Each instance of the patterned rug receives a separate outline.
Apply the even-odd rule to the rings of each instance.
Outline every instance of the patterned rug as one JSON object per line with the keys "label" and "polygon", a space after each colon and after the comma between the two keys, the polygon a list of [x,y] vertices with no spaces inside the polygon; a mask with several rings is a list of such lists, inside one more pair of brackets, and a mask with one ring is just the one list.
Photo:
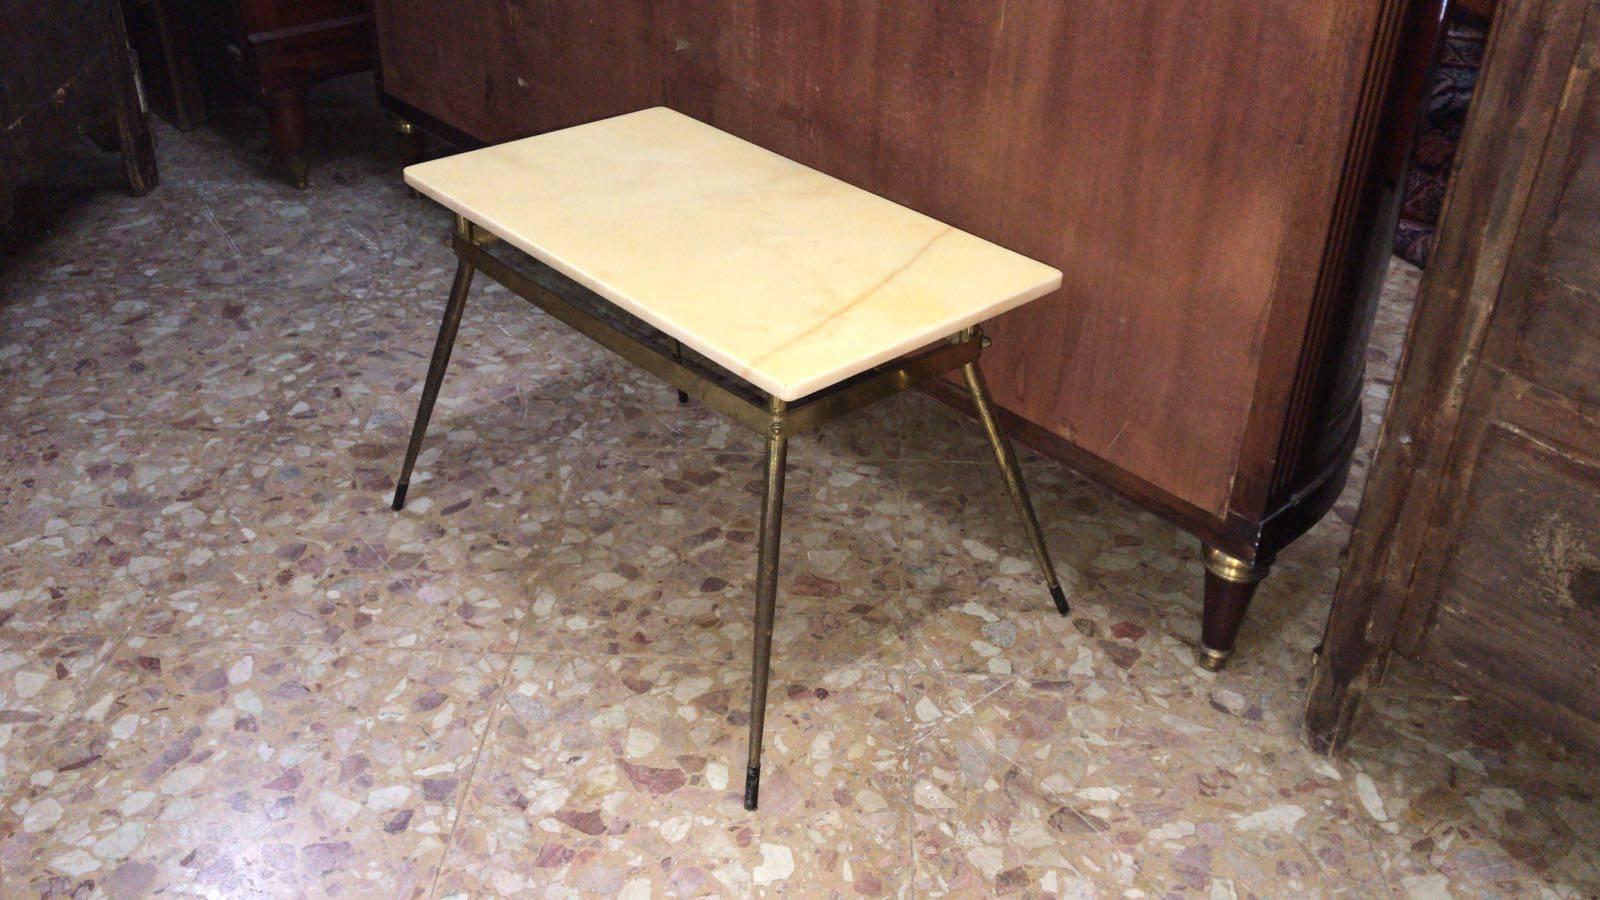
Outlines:
{"label": "patterned rug", "polygon": [[1396,238],[1395,253],[1413,264],[1425,266],[1434,244],[1436,227],[1484,53],[1488,28],[1488,20],[1464,14],[1448,28],[1415,146]]}

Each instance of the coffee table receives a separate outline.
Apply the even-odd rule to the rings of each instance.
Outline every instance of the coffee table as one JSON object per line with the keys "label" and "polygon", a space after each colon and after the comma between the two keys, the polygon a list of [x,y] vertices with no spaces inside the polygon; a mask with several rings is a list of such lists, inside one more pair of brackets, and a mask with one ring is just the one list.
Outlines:
{"label": "coffee table", "polygon": [[767,449],[759,537],[745,807],[756,809],[777,583],[786,454],[790,438],[954,369],[961,369],[1055,605],[1063,616],[1069,612],[1013,451],[1000,426],[977,361],[988,341],[978,323],[1058,289],[1061,272],[665,108],[655,108],[408,167],[406,183],[456,213],[450,244],[459,260],[392,505],[400,510],[453,347],[474,273],[480,271],[578,331],[677,388],[681,402],[691,397],[763,435]]}

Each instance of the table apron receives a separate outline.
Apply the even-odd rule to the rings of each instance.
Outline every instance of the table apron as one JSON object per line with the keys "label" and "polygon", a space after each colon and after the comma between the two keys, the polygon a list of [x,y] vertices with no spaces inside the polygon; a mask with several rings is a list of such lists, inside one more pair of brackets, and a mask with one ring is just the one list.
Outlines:
{"label": "table apron", "polygon": [[482,248],[491,238],[475,234],[471,225],[464,236],[459,227],[450,242],[456,256],[555,318],[680,391],[705,403],[709,408],[765,436],[792,437],[953,370],[978,362],[985,340],[977,328],[966,329],[938,347],[869,370],[792,404],[775,414],[763,403],[752,402],[664,353],[649,346],[553,292]]}

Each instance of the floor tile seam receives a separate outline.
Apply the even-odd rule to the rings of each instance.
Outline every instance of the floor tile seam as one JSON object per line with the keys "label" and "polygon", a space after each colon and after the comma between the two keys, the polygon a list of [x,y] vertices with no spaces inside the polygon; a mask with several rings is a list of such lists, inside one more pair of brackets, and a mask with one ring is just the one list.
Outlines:
{"label": "floor tile seam", "polygon": [[[264,651],[298,649],[333,650],[357,654],[380,654],[387,653],[413,655],[434,654],[481,658],[499,658],[509,660],[521,657],[587,661],[622,660],[673,665],[688,665],[706,668],[739,666],[744,660],[741,654],[711,661],[702,655],[642,653],[638,652],[596,653],[577,649],[522,647],[520,635],[511,649],[502,650],[461,646],[398,645],[385,643],[365,644],[333,644],[318,640],[300,640],[232,634],[206,635],[201,650],[225,644],[241,651],[260,650]],[[183,641],[186,637],[180,632],[143,631],[131,626],[120,639],[123,644],[130,639],[149,641]],[[903,667],[897,664],[863,660],[851,666],[874,674],[892,676],[903,672]],[[785,672],[781,660],[774,674],[784,673],[790,679],[805,672]],[[85,632],[52,632],[50,636],[71,636]]]}
{"label": "floor tile seam", "polygon": [[[100,651],[102,655],[84,681],[73,685],[73,696],[70,708],[59,716],[44,740],[40,741],[34,752],[22,758],[23,767],[31,772],[35,764],[41,761],[40,755],[47,745],[52,744],[64,728],[84,715],[94,704],[90,688],[93,683],[104,677],[129,637],[137,617],[130,616],[128,624],[109,642],[109,646]],[[10,795],[0,796],[0,810],[8,808],[14,800],[27,792],[28,783],[26,779],[19,782],[16,788]]]}
{"label": "floor tile seam", "polygon": [[[1303,859],[1315,867],[1316,879],[1325,896],[1334,896],[1337,892],[1334,886],[1329,883],[1330,871],[1307,842],[1294,833],[1289,833],[1283,836],[1295,847]],[[1223,838],[1224,844],[1242,855],[1254,857],[1257,855],[1248,852],[1248,848],[1241,846],[1233,836],[1231,831],[1226,831]],[[1371,858],[1374,865],[1373,873],[1392,892],[1387,883],[1387,879],[1374,853]],[[1352,832],[1362,840],[1366,839],[1365,831],[1359,823],[1351,823],[1344,829],[1347,835]],[[1254,886],[1254,879],[1246,881]]]}
{"label": "floor tile seam", "polygon": [[[1033,783],[1042,787],[1042,779],[1029,767],[1005,752],[996,743],[979,731],[978,736],[988,746],[991,751],[1022,771],[1031,779]],[[1108,849],[1115,850],[1116,846],[1107,830],[1096,827],[1091,824],[1091,830],[1095,835]],[[980,700],[992,695],[996,692],[991,692]],[[1058,800],[1052,793],[1050,800]]]}
{"label": "floor tile seam", "polygon": [[[1309,746],[1305,745],[1300,735],[1298,727],[1299,717],[1293,719],[1296,727],[1287,734],[1268,727],[1263,723],[1249,723],[1263,734],[1282,738],[1287,746],[1295,752],[1315,755]],[[1153,700],[1146,687],[1130,684],[1123,687],[1133,692],[1132,702],[1147,712],[1158,714],[1173,713],[1172,709],[1163,706]],[[1292,701],[1304,699],[1301,692],[1284,688],[1269,688],[1264,689],[1261,693]],[[1206,761],[1196,756],[1194,751],[1181,747],[1172,747],[1170,751],[1180,756],[1189,764],[1202,766],[1207,765]],[[1205,725],[1214,737],[1227,734],[1226,728],[1220,727],[1231,723],[1220,722],[1215,726]],[[1349,792],[1354,788],[1342,773],[1336,780],[1340,785],[1340,792]]]}
{"label": "floor tile seam", "polygon": [[[944,732],[955,722],[977,711],[980,705],[997,694],[1017,686],[1018,680],[1011,676],[1003,676],[990,675],[976,677],[1000,679],[1000,683],[972,702],[967,704],[965,708],[952,714],[942,714],[935,724],[931,724],[919,737],[915,732],[914,725],[911,743],[908,747],[908,751],[914,751],[927,740]],[[933,676],[948,683],[954,679],[946,677],[945,673],[938,673]],[[908,686],[907,695],[908,703],[910,690]]]}
{"label": "floor tile seam", "polygon": [[[1392,861],[1395,854],[1386,854],[1382,847],[1384,836],[1392,834],[1383,829],[1382,824],[1365,814],[1365,805],[1357,803],[1353,806],[1361,816],[1358,823],[1360,832],[1368,844],[1371,855],[1392,896],[1398,897],[1404,894],[1403,873],[1391,871],[1384,865],[1385,861]],[[1546,815],[1545,820],[1559,832],[1570,836],[1578,847],[1589,842],[1581,836],[1570,834],[1564,821],[1555,821]],[[1339,763],[1357,774],[1368,774],[1358,767],[1360,761],[1340,759]],[[1530,873],[1519,870],[1512,879],[1519,882],[1528,882]],[[1590,868],[1600,877],[1600,866],[1590,862]],[[1421,753],[1431,759],[1436,759],[1437,755],[1424,749]],[[1488,785],[1490,781],[1482,778],[1481,783]],[[1422,738],[1415,738],[1416,742],[1422,742]],[[1426,836],[1433,837],[1431,830]],[[1352,781],[1351,792],[1355,790]]]}
{"label": "floor tile seam", "polygon": [[[977,673],[948,672],[939,674],[951,680],[955,678],[973,680],[1000,677],[1006,679],[1006,683],[990,691],[976,702],[980,702],[1009,687],[1025,692],[1035,691],[1030,682],[1047,679],[1030,678],[1025,676],[996,676]],[[1125,701],[1154,716],[1170,713],[1170,709],[1153,702],[1141,687],[1116,683],[1112,686],[1124,695]],[[1203,767],[1209,764],[1192,751],[1181,747],[1168,747],[1168,751],[1178,757],[1190,767]],[[1341,777],[1339,790],[1350,802],[1355,799],[1348,794],[1354,790],[1349,779]],[[1297,693],[1287,690],[1274,691],[1285,697],[1296,697]],[[1297,735],[1283,735],[1285,739],[1293,744],[1298,740]],[[955,720],[950,716],[941,721],[946,724]],[[1220,728],[1211,727],[1212,732],[1222,732]],[[1091,684],[1103,681],[1090,678]],[[969,707],[969,711],[976,708],[975,702]],[[1309,748],[1300,747],[1309,753]]]}
{"label": "floor tile seam", "polygon": [[[1036,783],[1043,781],[1031,769],[1000,749],[995,743],[980,734],[980,736],[992,751],[1023,771]],[[991,696],[1009,687],[1015,687],[1025,691],[1032,690],[1025,679],[1017,677],[1007,679],[1007,683],[998,687],[981,697],[977,702],[981,702]],[[1093,828],[1097,839],[1113,852],[1118,850],[1109,833],[1099,828]],[[955,717],[946,717],[942,722],[939,730],[976,708],[976,702]],[[956,673],[961,677],[970,678],[975,677],[966,673]],[[922,739],[937,733],[931,732]],[[1052,800],[1059,799],[1065,799],[1052,796]],[[995,677],[993,676],[976,676],[980,677]]]}
{"label": "floor tile seam", "polygon": [[[1353,780],[1340,775],[1336,790],[1346,804],[1358,818],[1350,822],[1343,830],[1348,834],[1353,833],[1362,843],[1365,852],[1377,873],[1384,882],[1386,890],[1393,896],[1394,889],[1383,870],[1381,853],[1373,839],[1372,824],[1362,817],[1364,809],[1356,795]],[[1319,878],[1326,887],[1327,868],[1306,843],[1297,835],[1291,833],[1286,836],[1305,857],[1317,867]],[[1174,746],[1170,751],[1181,757],[1191,766],[1203,766],[1207,764],[1190,750]],[[1294,747],[1309,753],[1313,752],[1301,742],[1297,731],[1286,738]],[[1294,698],[1301,696],[1298,692],[1282,689],[1269,689],[1283,697]],[[1226,832],[1223,841],[1243,853],[1245,849],[1238,846]],[[1328,824],[1339,825],[1338,819],[1323,817]],[[1161,707],[1155,706],[1148,709],[1159,711]]]}
{"label": "floor tile seam", "polygon": [[467,776],[463,782],[451,826],[445,838],[444,849],[435,868],[428,896],[436,897],[446,864],[457,845],[456,836],[471,800],[471,790],[487,747],[494,734],[494,729],[505,706],[513,674],[513,660],[519,657],[523,629],[519,628],[512,650],[506,657],[499,685],[495,692],[495,701],[485,721],[483,736],[479,739]]}

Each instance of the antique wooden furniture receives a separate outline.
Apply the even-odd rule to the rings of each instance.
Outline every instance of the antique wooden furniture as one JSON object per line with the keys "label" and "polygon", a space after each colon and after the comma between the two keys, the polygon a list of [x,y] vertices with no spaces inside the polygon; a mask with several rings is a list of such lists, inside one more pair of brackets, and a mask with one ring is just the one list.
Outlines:
{"label": "antique wooden furniture", "polygon": [[170,0],[121,0],[131,42],[137,53],[146,99],[152,110],[182,131],[192,130],[204,117],[204,101],[185,31],[172,15]]}
{"label": "antique wooden furniture", "polygon": [[[866,0],[616,0],[600,15],[582,0],[373,0],[382,98],[394,113],[450,142],[494,142],[663,104],[852,183],[1046,262],[1066,273],[1061,292],[989,323],[997,345],[988,365],[996,397],[1021,439],[1105,482],[1200,537],[1208,560],[1203,662],[1219,667],[1231,650],[1246,605],[1274,555],[1327,511],[1344,481],[1358,429],[1363,343],[1386,253],[1379,234],[1396,185],[1376,152],[1409,3],[1399,0],[1164,0],[1094,3],[1041,0],[899,3]],[[942,398],[971,407],[956,382],[932,385]]]}
{"label": "antique wooden furniture", "polygon": [[1424,281],[1395,393],[1313,680],[1306,715],[1307,738],[1318,749],[1335,749],[1348,734],[1361,696],[1378,684],[1391,651],[1420,660],[1464,694],[1489,702],[1579,744],[1600,749],[1600,70],[1600,0],[1504,0],[1498,15],[1430,268]]}
{"label": "antique wooden furniture", "polygon": [[[457,213],[453,243],[459,262],[393,504],[400,509],[448,361],[473,274],[482,271],[586,335],[766,438],[767,452],[761,517],[745,807],[755,810],[776,594],[787,441],[794,435],[952,370],[961,370],[977,401],[1008,487],[1058,610],[1068,612],[1014,455],[989,409],[978,359],[985,342],[976,324],[1059,288],[1062,273],[673,112],[656,108],[407,168],[407,183]],[[547,266],[544,279],[485,249],[498,239]],[[575,299],[571,288],[581,285],[593,294]]]}
{"label": "antique wooden furniture", "polygon": [[262,101],[267,110],[273,150],[294,184],[304,188],[308,178],[306,105],[307,88],[327,79],[365,70],[371,67],[371,45],[366,1],[358,0],[165,0],[174,15],[179,17],[202,72],[226,71]]}
{"label": "antique wooden furniture", "polygon": [[66,145],[90,137],[107,149],[121,149],[130,190],[137,196],[150,192],[158,182],[153,142],[139,97],[137,78],[121,13],[115,0],[63,0],[47,4],[23,0],[0,0],[0,222],[10,217],[16,186],[46,169]]}

